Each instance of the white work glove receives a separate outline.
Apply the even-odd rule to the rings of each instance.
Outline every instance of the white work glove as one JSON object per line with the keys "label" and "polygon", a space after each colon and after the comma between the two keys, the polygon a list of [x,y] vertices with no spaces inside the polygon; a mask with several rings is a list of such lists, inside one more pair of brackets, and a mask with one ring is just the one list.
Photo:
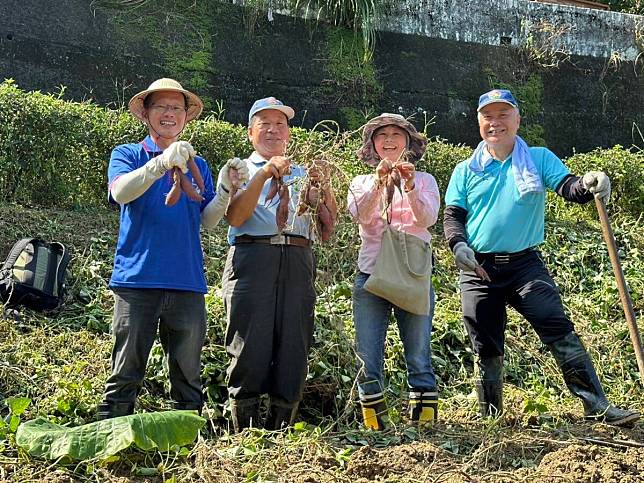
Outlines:
{"label": "white work glove", "polygon": [[601,199],[606,203],[607,203],[610,197],[611,189],[610,179],[608,177],[604,172],[598,171],[590,171],[583,176],[582,181],[583,187],[595,195],[595,197]]}
{"label": "white work glove", "polygon": [[[220,177],[220,184],[224,189],[225,191],[229,193],[237,189],[249,180],[249,170],[246,162],[238,158],[232,158],[227,161],[221,170]],[[235,170],[237,178],[237,186],[233,186],[233,179],[230,179],[235,176],[230,170]]]}
{"label": "white work glove", "polygon": [[163,153],[147,162],[144,166],[123,175],[116,179],[110,189],[111,196],[118,204],[126,204],[138,198],[158,179],[164,175],[166,171],[174,167],[178,167],[185,173],[188,171],[187,162],[190,156],[195,156],[196,154],[192,146],[186,141],[173,142]]}
{"label": "white work glove", "polygon": [[478,263],[476,260],[474,251],[464,242],[459,242],[454,246],[453,251],[455,259],[456,264],[459,269],[467,271],[474,271],[478,265]]}
{"label": "white work glove", "polygon": [[185,141],[175,141],[159,155],[150,161],[154,162],[157,170],[161,175],[166,171],[175,167],[177,167],[184,173],[188,173],[187,162],[190,157],[196,156],[196,152],[189,142]]}

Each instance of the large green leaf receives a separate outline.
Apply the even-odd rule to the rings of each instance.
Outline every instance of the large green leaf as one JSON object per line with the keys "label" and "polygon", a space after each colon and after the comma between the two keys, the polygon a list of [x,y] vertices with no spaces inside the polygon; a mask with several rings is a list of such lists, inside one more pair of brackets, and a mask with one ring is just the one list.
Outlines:
{"label": "large green leaf", "polygon": [[16,434],[16,443],[34,456],[49,459],[67,457],[76,460],[102,459],[113,455],[133,444],[143,450],[157,449],[161,451],[167,451],[171,448],[185,445],[194,442],[201,427],[205,424],[205,420],[192,411],[167,411],[152,413],[143,413],[103,420],[72,428],[52,423],[43,418],[38,418],[20,425]]}

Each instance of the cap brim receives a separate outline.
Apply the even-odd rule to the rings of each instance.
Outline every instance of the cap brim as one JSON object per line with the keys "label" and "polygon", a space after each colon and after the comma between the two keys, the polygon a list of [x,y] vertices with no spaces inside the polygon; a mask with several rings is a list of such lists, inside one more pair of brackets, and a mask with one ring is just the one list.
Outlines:
{"label": "cap brim", "polygon": [[203,110],[203,102],[197,95],[184,89],[172,89],[165,87],[159,88],[147,89],[138,93],[132,97],[128,104],[128,109],[135,117],[144,122],[146,121],[144,114],[145,109],[144,105],[144,101],[147,96],[155,92],[176,92],[184,94],[187,98],[188,107],[186,119],[186,122],[196,119],[200,115]]}
{"label": "cap brim", "polygon": [[518,108],[518,106],[509,101],[501,99],[494,99],[486,102],[482,104],[477,108],[477,112],[480,112],[480,110],[488,105],[495,103],[504,103],[509,105],[515,108]]}
{"label": "cap brim", "polygon": [[276,110],[280,111],[286,115],[288,120],[292,120],[295,115],[295,111],[291,107],[283,105],[271,105],[259,109],[253,113],[253,116],[259,112],[267,110]]}

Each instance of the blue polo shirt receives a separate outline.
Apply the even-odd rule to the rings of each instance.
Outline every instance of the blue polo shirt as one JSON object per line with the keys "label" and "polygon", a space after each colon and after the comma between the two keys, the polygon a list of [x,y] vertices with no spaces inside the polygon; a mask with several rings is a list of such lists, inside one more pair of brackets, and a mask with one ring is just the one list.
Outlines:
{"label": "blue polo shirt", "polygon": [[[236,236],[244,235],[255,236],[272,236],[278,233],[276,215],[279,199],[277,195],[270,202],[266,202],[266,196],[270,188],[272,178],[268,179],[264,184],[255,209],[251,217],[238,227],[230,226],[228,232],[228,241],[232,245]],[[284,234],[298,235],[310,239],[314,238],[311,228],[311,217],[308,212],[300,216],[295,215],[299,199],[299,192],[306,172],[303,167],[296,165],[291,165],[291,174],[283,177],[284,183],[288,184],[289,194],[289,213]],[[249,180],[268,162],[255,151],[245,161],[249,170]]]}
{"label": "blue polo shirt", "polygon": [[[516,185],[510,156],[503,162],[491,158],[481,173],[470,170],[468,159],[457,165],[451,177],[445,198],[446,206],[451,205],[467,210],[466,233],[469,246],[477,252],[488,253],[492,252],[511,253],[538,245],[544,241],[545,191],[527,194],[520,198]],[[530,147],[530,153],[535,167],[541,178],[544,187],[555,190],[569,171],[560,159],[545,147]]]}
{"label": "blue polo shirt", "polygon": [[[205,186],[204,199],[201,203],[191,200],[184,194],[174,206],[165,206],[165,198],[173,183],[171,170],[155,182],[141,196],[129,203],[120,205],[120,227],[110,287],[171,289],[207,293],[204,271],[203,254],[200,239],[200,213],[215,196],[212,176],[206,161],[200,157],[196,157],[195,161],[203,177]],[[162,151],[148,135],[142,143],[120,145],[113,150],[108,169],[108,188],[117,177],[139,168]],[[110,202],[114,202],[108,193]]]}

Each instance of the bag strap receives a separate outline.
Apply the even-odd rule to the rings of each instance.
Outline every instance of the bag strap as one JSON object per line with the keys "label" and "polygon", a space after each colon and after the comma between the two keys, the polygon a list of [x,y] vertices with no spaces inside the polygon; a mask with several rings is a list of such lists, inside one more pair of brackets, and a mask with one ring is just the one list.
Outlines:
{"label": "bag strap", "polygon": [[71,256],[67,247],[63,243],[57,242],[51,242],[50,245],[58,247],[61,254],[60,258],[56,266],[54,274],[54,280],[56,284],[56,292],[60,297],[61,295],[58,290],[63,282],[65,276],[65,272],[69,263]]}
{"label": "bag strap", "polygon": [[21,252],[31,243],[38,239],[36,238],[23,238],[14,244],[9,254],[2,267],[2,271],[12,267],[16,262],[19,257]]}
{"label": "bag strap", "polygon": [[[427,259],[426,265],[423,268],[421,273],[417,273],[411,268],[409,260],[409,254],[407,248],[407,234],[404,232],[398,230],[394,230],[390,227],[387,228],[395,232],[399,240],[399,244],[401,247],[403,255],[408,271],[413,275],[417,277],[422,277],[427,275],[431,268],[431,252]],[[414,236],[413,234],[408,236]]]}

